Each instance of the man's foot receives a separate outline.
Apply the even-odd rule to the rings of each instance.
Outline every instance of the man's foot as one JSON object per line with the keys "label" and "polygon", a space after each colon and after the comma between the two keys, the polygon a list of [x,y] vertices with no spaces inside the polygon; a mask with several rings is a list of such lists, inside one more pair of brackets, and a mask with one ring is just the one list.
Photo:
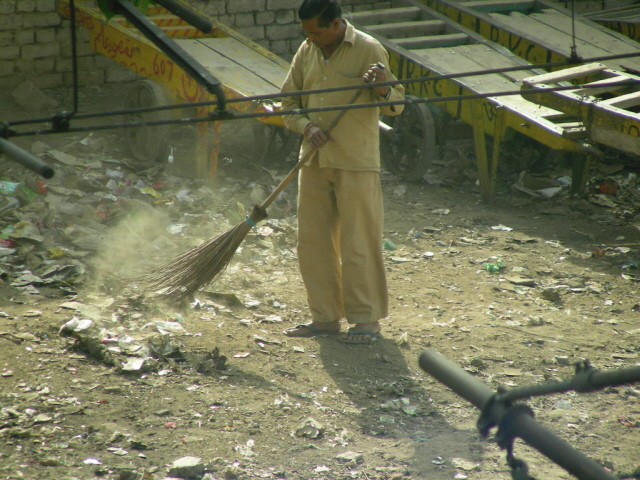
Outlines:
{"label": "man's foot", "polygon": [[340,342],[348,344],[369,344],[371,343],[381,336],[381,328],[379,322],[373,322],[375,323],[357,324],[355,326],[348,329],[346,334],[340,337]]}
{"label": "man's foot", "polygon": [[298,325],[294,327],[289,328],[284,331],[285,335],[292,337],[302,337],[302,338],[327,335],[334,335],[340,333],[340,326],[339,322],[313,322],[311,323]]}

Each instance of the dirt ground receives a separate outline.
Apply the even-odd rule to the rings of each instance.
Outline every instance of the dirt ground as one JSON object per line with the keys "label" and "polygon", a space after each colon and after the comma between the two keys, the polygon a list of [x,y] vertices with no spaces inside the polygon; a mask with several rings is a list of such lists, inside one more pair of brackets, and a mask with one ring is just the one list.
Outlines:
{"label": "dirt ground", "polygon": [[[392,313],[383,323],[383,337],[369,346],[341,344],[335,337],[290,339],[281,331],[309,319],[295,255],[295,184],[270,209],[271,218],[251,232],[228,270],[189,304],[169,305],[126,289],[134,272],[158,264],[236,224],[247,206],[264,198],[293,165],[283,160],[257,161],[250,127],[224,125],[218,177],[212,182],[180,176],[181,164],[191,158],[189,149],[177,148],[173,165],[142,170],[133,166],[119,130],[22,137],[15,142],[32,149],[36,140],[46,144],[41,155],[56,168],[57,176],[44,182],[4,158],[0,162],[0,181],[30,184],[38,195],[11,205],[9,193],[1,195],[0,228],[5,234],[0,266],[0,475],[1,479],[160,479],[168,477],[218,479],[508,479],[511,473],[492,433],[484,440],[475,428],[480,411],[419,368],[418,357],[427,347],[440,352],[493,391],[568,380],[582,359],[603,371],[640,365],[640,192],[633,165],[599,164],[584,196],[535,197],[511,188],[519,173],[502,164],[495,198],[481,203],[473,172],[471,144],[462,140],[450,146],[428,176],[444,181],[406,183],[383,171],[382,179],[386,205],[385,250]],[[578,450],[622,477],[640,468],[640,384],[605,388],[594,393],[561,392],[526,400],[540,423]],[[519,439],[513,451],[539,479],[574,478]],[[80,97],[85,112],[113,107],[114,92],[89,90]],[[61,275],[74,267],[74,275],[52,282],[15,281],[25,273],[56,267]],[[11,121],[50,112],[27,112],[5,95],[2,118]],[[557,164],[536,174],[555,179],[571,173],[567,165]],[[191,130],[179,128],[171,132],[172,145],[189,145]],[[51,149],[81,159],[80,165],[53,160]],[[607,177],[617,190],[600,189]],[[180,458],[192,468],[173,465]],[[73,217],[69,208],[85,207]],[[16,234],[27,225],[31,233]]]}

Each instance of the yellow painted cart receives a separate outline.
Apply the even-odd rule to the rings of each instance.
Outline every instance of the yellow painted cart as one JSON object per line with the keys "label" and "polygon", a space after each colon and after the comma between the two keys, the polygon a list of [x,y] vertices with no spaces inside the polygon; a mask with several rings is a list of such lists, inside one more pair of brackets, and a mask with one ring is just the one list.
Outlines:
{"label": "yellow painted cart", "polygon": [[[540,64],[573,60],[579,63],[581,58],[594,58],[625,54],[640,54],[640,44],[623,35],[596,23],[581,15],[572,15],[570,9],[560,8],[544,0],[475,0],[465,1],[443,0],[416,0],[419,2],[446,16],[463,26],[496,43],[501,45],[533,64]],[[634,71],[640,71],[640,56],[634,58],[614,59],[602,62],[612,69],[621,70],[628,68]]]}
{"label": "yellow painted cart", "polygon": [[[525,97],[538,104],[561,111],[571,116],[583,125],[590,139],[595,143],[600,144],[635,155],[640,155],[640,115],[637,111],[640,106],[640,77],[608,69],[604,64],[594,63],[544,74],[523,79],[522,86],[527,92],[534,89],[534,93],[526,93]],[[589,78],[593,80],[577,88],[551,92],[547,92],[543,90],[561,86],[576,78]]]}
{"label": "yellow painted cart", "polygon": [[625,6],[587,13],[582,15],[586,18],[632,39],[636,41],[640,41],[640,6],[635,4]]}
{"label": "yellow painted cart", "polygon": [[[205,74],[210,73],[219,81],[226,100],[278,93],[290,65],[276,55],[220,23],[211,21],[213,27],[209,33],[204,33],[162,7],[150,7],[145,16],[200,66]],[[89,31],[90,46],[95,51],[133,71],[146,79],[137,83],[130,93],[126,102],[126,108],[154,107],[176,103],[216,101],[216,96],[209,91],[173,59],[150,41],[136,28],[121,16],[116,16],[107,22],[101,11],[76,0],[75,15],[77,24]],[[127,137],[133,154],[141,161],[166,155],[166,140],[169,127],[128,128]],[[200,176],[214,176],[216,169],[220,122],[198,122],[197,160],[196,173]],[[281,116],[259,118],[265,129],[259,129],[272,144],[272,148],[287,150],[295,143],[296,137],[284,129]],[[277,107],[261,102],[237,102],[232,107],[241,112],[271,112]],[[166,119],[178,115],[173,109],[165,112],[142,114],[130,119],[134,121]],[[68,19],[71,15],[69,0],[57,0],[57,12]],[[198,115],[206,118],[215,106],[198,107]]]}
{"label": "yellow painted cart", "polygon": [[[502,47],[459,25],[448,18],[416,2],[405,2],[408,6],[354,13],[347,17],[359,27],[380,39],[390,53],[391,69],[401,80],[431,76],[438,80],[407,84],[407,90],[410,95],[435,101],[427,104],[418,102],[407,106],[403,115],[388,120],[393,130],[391,143],[392,153],[383,157],[394,161],[388,168],[409,179],[418,179],[424,174],[429,164],[437,158],[438,147],[447,137],[447,119],[456,119],[472,127],[476,158],[482,195],[486,198],[493,194],[502,142],[515,137],[528,138],[553,150],[577,155],[574,188],[579,189],[585,183],[586,168],[591,156],[598,153],[586,140],[585,131],[569,116],[558,110],[538,105],[525,99],[520,94],[497,96],[504,92],[519,92],[522,79],[544,72],[533,70],[527,62]],[[509,72],[467,76],[457,76],[469,72],[481,72],[490,69],[515,69]],[[437,98],[455,98],[436,102]]]}

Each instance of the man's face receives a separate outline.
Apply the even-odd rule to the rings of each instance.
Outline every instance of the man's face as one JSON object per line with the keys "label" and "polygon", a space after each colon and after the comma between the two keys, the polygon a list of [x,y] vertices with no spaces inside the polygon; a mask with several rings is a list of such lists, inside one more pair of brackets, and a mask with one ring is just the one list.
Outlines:
{"label": "man's face", "polygon": [[328,27],[322,27],[318,26],[318,16],[309,20],[301,20],[301,26],[303,31],[309,41],[319,48],[323,48],[330,45],[334,44],[338,38],[339,26],[340,19],[335,19],[330,23]]}

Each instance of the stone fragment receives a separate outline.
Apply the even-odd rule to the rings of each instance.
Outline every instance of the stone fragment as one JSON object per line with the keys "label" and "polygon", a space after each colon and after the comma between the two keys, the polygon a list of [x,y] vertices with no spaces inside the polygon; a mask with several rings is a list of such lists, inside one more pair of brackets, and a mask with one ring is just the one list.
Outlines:
{"label": "stone fragment", "polygon": [[199,479],[203,477],[205,472],[205,466],[201,458],[193,456],[185,456],[174,461],[169,471],[168,476],[186,479]]}
{"label": "stone fragment", "polygon": [[335,456],[336,460],[343,463],[351,463],[360,464],[364,462],[364,455],[361,453],[350,451],[339,454]]}
{"label": "stone fragment", "polygon": [[296,435],[300,437],[305,437],[314,439],[319,438],[323,435],[324,431],[324,427],[317,421],[309,416],[296,430]]}

